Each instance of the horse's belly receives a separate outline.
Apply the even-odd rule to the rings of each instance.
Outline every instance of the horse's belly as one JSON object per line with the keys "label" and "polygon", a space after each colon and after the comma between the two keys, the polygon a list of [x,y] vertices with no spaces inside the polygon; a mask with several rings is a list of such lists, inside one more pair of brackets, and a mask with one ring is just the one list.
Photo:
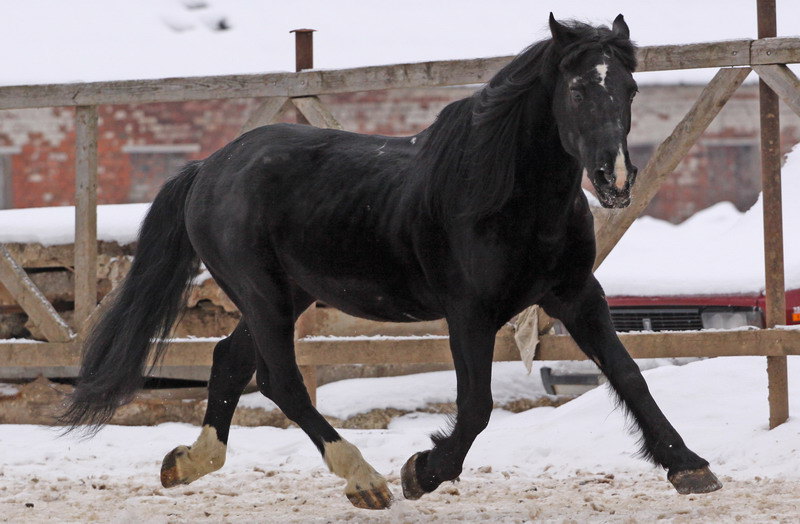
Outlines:
{"label": "horse's belly", "polygon": [[399,289],[386,283],[371,282],[352,279],[335,280],[307,278],[297,282],[305,291],[326,304],[351,315],[372,320],[392,322],[408,322],[434,320],[444,316],[425,303],[407,289]]}

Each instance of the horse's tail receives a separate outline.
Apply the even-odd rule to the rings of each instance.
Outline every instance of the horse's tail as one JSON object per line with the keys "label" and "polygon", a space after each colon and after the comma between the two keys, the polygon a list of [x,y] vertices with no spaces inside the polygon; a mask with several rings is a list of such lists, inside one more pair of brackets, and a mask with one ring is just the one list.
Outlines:
{"label": "horse's tail", "polygon": [[83,360],[76,386],[59,421],[71,431],[80,425],[88,425],[87,432],[92,433],[108,422],[117,408],[129,402],[143,383],[146,364],[151,348],[155,346],[154,362],[158,362],[166,347],[165,340],[185,303],[185,296],[197,271],[199,262],[186,231],[184,214],[186,197],[203,162],[193,162],[186,165],[179,174],[165,183],[153,202],[142,224],[132,267],[121,285],[119,293],[94,327],[85,344]]}

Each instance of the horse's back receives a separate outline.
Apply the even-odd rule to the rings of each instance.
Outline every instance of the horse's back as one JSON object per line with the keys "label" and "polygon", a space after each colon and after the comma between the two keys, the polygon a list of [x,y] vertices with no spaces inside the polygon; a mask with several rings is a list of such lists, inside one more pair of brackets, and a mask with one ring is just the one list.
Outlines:
{"label": "horse's back", "polygon": [[373,136],[294,125],[276,125],[259,128],[243,135],[207,159],[192,190],[187,220],[193,242],[202,259],[211,258],[209,265],[228,263],[239,254],[258,253],[270,271],[283,272],[308,293],[347,312],[368,318],[403,321],[441,317],[422,303],[430,303],[422,272],[416,263],[406,225],[414,220],[415,206],[411,204],[408,165],[412,161],[415,146],[411,139]]}

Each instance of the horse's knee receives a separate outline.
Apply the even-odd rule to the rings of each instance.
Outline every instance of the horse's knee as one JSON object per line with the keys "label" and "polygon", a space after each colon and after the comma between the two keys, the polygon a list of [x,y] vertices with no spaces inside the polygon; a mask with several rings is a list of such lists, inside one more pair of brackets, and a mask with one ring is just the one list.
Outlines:
{"label": "horse's knee", "polygon": [[296,378],[280,379],[271,374],[268,376],[259,369],[257,373],[257,382],[259,390],[262,394],[273,401],[290,420],[296,422],[311,409],[313,409],[313,405],[302,381]]}
{"label": "horse's knee", "polygon": [[256,369],[256,358],[253,346],[241,337],[237,328],[232,335],[218,342],[213,350],[212,381],[216,378],[220,382],[238,388],[242,382],[249,381]]}
{"label": "horse's knee", "polygon": [[464,410],[459,412],[459,420],[464,428],[471,432],[479,433],[488,426],[493,408],[493,400],[491,395],[483,395],[478,398],[473,398],[467,405]]}
{"label": "horse's knee", "polygon": [[610,366],[604,366],[603,370],[612,385],[617,391],[624,390],[631,396],[635,398],[639,398],[649,393],[648,387],[638,366],[632,359],[628,358]]}

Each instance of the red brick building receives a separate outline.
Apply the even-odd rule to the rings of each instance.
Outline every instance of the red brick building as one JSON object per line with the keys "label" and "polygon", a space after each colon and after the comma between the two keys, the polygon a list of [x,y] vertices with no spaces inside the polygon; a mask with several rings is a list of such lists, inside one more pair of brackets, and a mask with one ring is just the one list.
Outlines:
{"label": "red brick building", "polygon": [[[237,136],[244,122],[258,102],[251,99],[236,99],[135,105],[99,106],[99,203],[143,202],[151,200],[161,183],[184,162],[206,156]],[[671,177],[648,209],[648,214],[678,222],[716,202],[730,200],[742,211],[754,203],[760,189],[758,135],[758,103],[756,85],[746,85],[739,90]],[[74,197],[74,111],[70,107],[0,111],[0,208],[72,205]],[[429,125],[445,104],[473,93],[473,87],[392,90],[321,97],[345,129],[365,133],[392,135],[412,135]],[[634,114],[629,146],[635,162],[641,169],[657,144],[667,136],[691,106],[702,88],[697,86],[642,86],[634,105]],[[784,153],[800,140],[800,118],[788,111],[781,111]],[[294,115],[287,113],[284,120],[293,121]]]}

